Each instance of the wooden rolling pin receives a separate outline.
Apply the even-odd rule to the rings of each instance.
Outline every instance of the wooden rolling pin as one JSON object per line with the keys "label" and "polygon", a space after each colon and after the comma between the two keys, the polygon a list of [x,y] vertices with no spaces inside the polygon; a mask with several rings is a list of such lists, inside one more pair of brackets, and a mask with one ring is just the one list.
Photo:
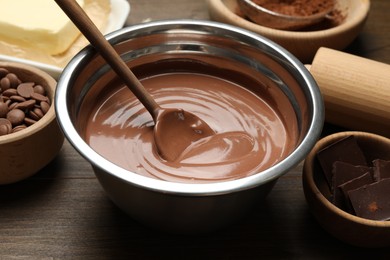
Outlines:
{"label": "wooden rolling pin", "polygon": [[311,73],[318,84],[323,95],[325,106],[325,116],[327,122],[344,127],[350,130],[358,130],[376,133],[390,138],[390,65],[345,53],[326,48],[320,48],[316,54],[312,63],[309,67]]}

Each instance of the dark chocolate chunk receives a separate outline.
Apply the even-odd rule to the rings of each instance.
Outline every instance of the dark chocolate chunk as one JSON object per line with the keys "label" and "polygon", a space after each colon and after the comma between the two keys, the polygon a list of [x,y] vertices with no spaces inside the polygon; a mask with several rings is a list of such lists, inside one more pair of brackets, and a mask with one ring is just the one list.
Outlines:
{"label": "dark chocolate chunk", "polygon": [[358,177],[368,172],[372,173],[373,169],[370,167],[362,165],[354,165],[352,164],[339,161],[337,161],[333,163],[332,174],[332,183],[333,187],[337,187],[342,184],[353,179]]}
{"label": "dark chocolate chunk", "polygon": [[344,183],[338,186],[335,190],[339,191],[338,192],[337,202],[339,205],[334,204],[339,207],[343,209],[344,209],[350,213],[355,214],[348,195],[348,191],[356,189],[372,183],[374,182],[374,180],[371,173],[370,172],[366,172],[366,173],[358,177]]}
{"label": "dark chocolate chunk", "polygon": [[346,206],[345,199],[341,192],[341,191],[338,187],[346,182],[361,176],[368,172],[371,174],[372,169],[370,167],[357,165],[358,166],[343,162],[337,161],[333,163],[332,175],[331,190],[333,195],[332,202],[338,207],[345,210]]}
{"label": "dark chocolate chunk", "polygon": [[389,197],[390,185],[390,178],[382,179],[381,181],[370,184],[354,190],[350,190],[348,193],[351,203],[355,212],[357,216],[368,219],[381,221],[390,220],[390,201]]}
{"label": "dark chocolate chunk", "polygon": [[355,165],[359,165],[368,166],[366,159],[354,136],[348,136],[326,147],[317,153],[317,158],[328,182],[329,187],[331,187],[332,177],[332,169],[334,161],[340,161],[348,163]]}
{"label": "dark chocolate chunk", "polygon": [[379,181],[379,180],[387,178],[390,178],[390,161],[383,160],[379,159],[377,159],[373,161],[373,167],[374,165],[373,171],[375,180]]}

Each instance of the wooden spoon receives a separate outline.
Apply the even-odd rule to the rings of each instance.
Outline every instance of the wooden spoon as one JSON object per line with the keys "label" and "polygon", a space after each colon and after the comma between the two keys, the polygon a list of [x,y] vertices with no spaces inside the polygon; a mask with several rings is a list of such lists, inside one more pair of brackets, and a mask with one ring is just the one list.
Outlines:
{"label": "wooden spoon", "polygon": [[146,108],[151,115],[155,123],[154,130],[154,137],[157,148],[161,157],[169,161],[173,161],[178,158],[183,151],[192,143],[209,136],[216,134],[205,122],[193,114],[181,109],[169,108],[164,108],[160,107],[136,77],[88,16],[75,0],[54,0],[78,28],[91,44],[100,54]]}

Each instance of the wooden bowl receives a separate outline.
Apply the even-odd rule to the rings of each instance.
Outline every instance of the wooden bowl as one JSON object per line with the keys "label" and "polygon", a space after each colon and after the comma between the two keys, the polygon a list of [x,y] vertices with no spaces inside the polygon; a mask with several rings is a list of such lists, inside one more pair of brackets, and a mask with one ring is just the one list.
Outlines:
{"label": "wooden bowl", "polygon": [[7,184],[19,181],[31,176],[36,173],[50,162],[57,154],[63,145],[64,137],[57,123],[53,104],[56,85],[56,81],[45,72],[33,67],[19,63],[7,62],[0,62],[0,68],[4,68],[15,74],[24,82],[30,81],[41,85],[46,89],[47,95],[51,99],[51,104],[50,108],[46,114],[34,124],[20,131],[6,135],[0,136],[0,184]]}
{"label": "wooden bowl", "polygon": [[345,18],[343,22],[336,26],[323,29],[318,28],[306,31],[290,31],[274,29],[259,25],[248,20],[242,16],[236,0],[207,0],[209,9],[210,16],[213,20],[238,26],[255,32],[272,40],[285,48],[289,51],[304,63],[311,63],[315,54],[320,47],[327,47],[333,49],[340,50],[345,48],[354,40],[361,30],[365,22],[369,12],[370,4],[370,0],[337,0],[337,8]]}
{"label": "wooden bowl", "polygon": [[378,158],[386,160],[390,160],[390,139],[374,134],[363,132],[350,131],[352,132],[342,132],[330,135],[320,140],[315,146],[305,160],[303,170],[303,188],[306,200],[312,213],[322,227],[332,235],[340,240],[352,245],[369,248],[390,246],[390,221],[381,221],[371,220],[355,216],[337,207],[330,202],[330,190],[316,157],[317,152],[336,141],[348,136],[353,135],[366,157],[368,162]]}

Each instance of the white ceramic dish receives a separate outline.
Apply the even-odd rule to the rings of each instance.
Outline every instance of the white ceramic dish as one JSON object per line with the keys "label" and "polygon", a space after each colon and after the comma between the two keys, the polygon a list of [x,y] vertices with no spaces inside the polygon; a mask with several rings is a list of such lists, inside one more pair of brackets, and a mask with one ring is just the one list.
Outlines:
{"label": "white ceramic dish", "polygon": [[[106,34],[122,28],[125,23],[130,11],[130,3],[126,0],[111,0],[111,11],[105,33]],[[63,69],[59,67],[31,60],[24,59],[0,54],[0,60],[3,61],[16,62],[25,64],[36,67],[46,72],[57,80]]]}

